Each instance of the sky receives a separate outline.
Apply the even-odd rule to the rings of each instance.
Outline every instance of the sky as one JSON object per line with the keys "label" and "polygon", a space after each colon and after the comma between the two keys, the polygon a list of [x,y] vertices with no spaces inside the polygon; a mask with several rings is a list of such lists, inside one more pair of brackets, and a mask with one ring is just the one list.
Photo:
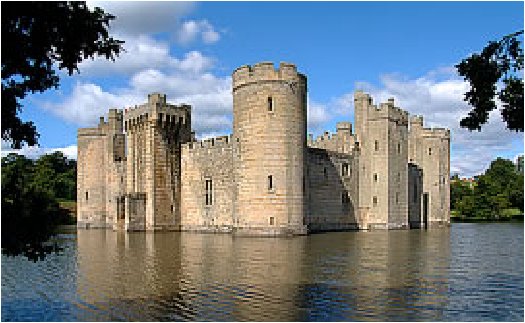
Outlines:
{"label": "sky", "polygon": [[[61,85],[59,89],[28,96],[23,103],[22,120],[33,120],[41,135],[39,147],[25,147],[19,152],[33,157],[59,149],[71,158],[76,158],[76,133],[78,128],[95,126],[101,116],[106,114],[109,108],[122,108],[146,102],[148,92],[166,92],[169,103],[191,103],[193,111],[192,126],[199,139],[231,133],[232,113],[231,74],[238,66],[265,61],[294,63],[308,78],[308,132],[318,136],[325,130],[333,132],[338,121],[353,121],[353,92],[360,89],[371,94],[376,104],[393,97],[397,105],[412,114],[424,114],[426,127],[445,127],[451,129],[451,172],[467,177],[482,173],[496,156],[512,159],[523,152],[523,134],[507,130],[498,111],[494,111],[481,132],[459,128],[459,121],[471,109],[462,99],[469,86],[457,74],[454,65],[473,53],[481,51],[488,42],[524,28],[523,2],[197,2],[87,2],[90,7],[98,6],[117,17],[111,24],[110,33],[116,38],[124,40],[126,52],[113,62],[100,58],[84,61],[79,66],[80,73],[72,76],[61,73]],[[12,151],[3,141],[2,156]]]}

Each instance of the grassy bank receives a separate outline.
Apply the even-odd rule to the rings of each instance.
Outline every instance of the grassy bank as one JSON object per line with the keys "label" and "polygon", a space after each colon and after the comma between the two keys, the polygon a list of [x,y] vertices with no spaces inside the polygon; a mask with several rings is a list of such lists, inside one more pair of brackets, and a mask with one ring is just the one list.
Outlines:
{"label": "grassy bank", "polygon": [[523,222],[524,218],[523,213],[519,209],[515,209],[511,208],[512,209],[506,209],[502,210],[501,215],[497,218],[490,218],[477,216],[471,217],[467,217],[463,216],[456,211],[451,211],[451,222]]}

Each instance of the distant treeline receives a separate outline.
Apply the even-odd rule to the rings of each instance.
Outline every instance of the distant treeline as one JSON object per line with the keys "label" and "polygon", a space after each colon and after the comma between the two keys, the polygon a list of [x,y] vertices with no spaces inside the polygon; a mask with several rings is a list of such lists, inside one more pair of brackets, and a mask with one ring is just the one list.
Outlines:
{"label": "distant treeline", "polygon": [[58,202],[76,200],[76,161],[68,159],[59,151],[39,157],[36,161],[24,156],[12,153],[1,159],[1,177],[2,203],[1,207],[2,213],[1,221],[2,227],[2,252],[9,255],[24,254],[33,260],[40,257],[49,249],[54,247],[42,245],[42,242],[47,241],[52,234],[58,224],[68,223],[72,221],[68,211],[61,209]]}
{"label": "distant treeline", "polygon": [[524,190],[523,192],[524,178],[523,173],[517,171],[516,166],[508,159],[498,158],[491,162],[490,166],[483,174],[476,176],[471,180],[461,179],[458,175],[454,175],[451,179],[450,190],[450,205],[452,212],[452,216],[475,219],[473,218],[500,220],[516,218],[523,219],[524,201]]}

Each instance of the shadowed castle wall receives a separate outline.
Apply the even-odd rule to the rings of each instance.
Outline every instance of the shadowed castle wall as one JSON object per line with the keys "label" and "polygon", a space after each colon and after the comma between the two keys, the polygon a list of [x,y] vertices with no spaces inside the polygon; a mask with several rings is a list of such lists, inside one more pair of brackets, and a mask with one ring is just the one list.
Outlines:
{"label": "shadowed castle wall", "polygon": [[327,231],[357,229],[359,224],[356,216],[358,201],[358,158],[354,155],[334,152],[322,149],[308,147],[307,170],[307,190],[308,212],[305,218],[305,223],[308,227],[308,231]]}

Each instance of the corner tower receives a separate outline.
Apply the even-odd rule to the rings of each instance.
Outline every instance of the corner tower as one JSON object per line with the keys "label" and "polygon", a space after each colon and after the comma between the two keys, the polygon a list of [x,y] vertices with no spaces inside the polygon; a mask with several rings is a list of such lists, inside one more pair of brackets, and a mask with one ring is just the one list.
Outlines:
{"label": "corner tower", "polygon": [[306,234],[306,228],[304,224],[305,206],[304,189],[306,142],[306,97],[307,85],[305,76],[297,72],[296,65],[281,63],[276,71],[272,62],[263,62],[250,66],[242,66],[233,72],[233,132],[237,153],[236,164],[234,168],[237,185],[235,212],[233,222],[234,229],[237,233],[269,235],[290,234]]}

